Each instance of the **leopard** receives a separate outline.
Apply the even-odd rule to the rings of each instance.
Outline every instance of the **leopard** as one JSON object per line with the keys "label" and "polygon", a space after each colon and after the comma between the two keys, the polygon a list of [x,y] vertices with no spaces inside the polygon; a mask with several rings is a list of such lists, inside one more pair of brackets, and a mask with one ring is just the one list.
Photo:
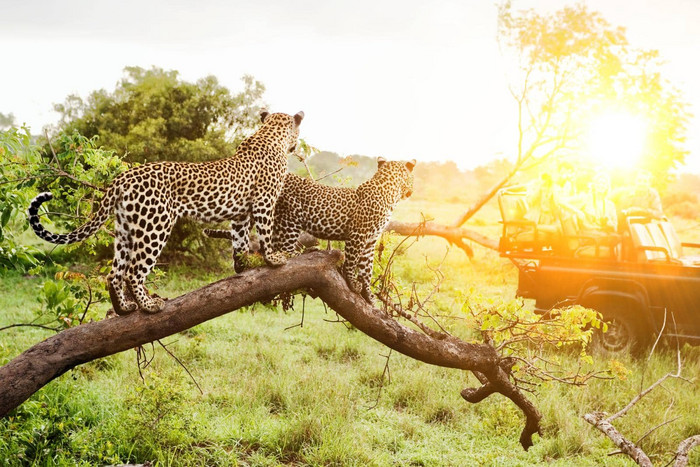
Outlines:
{"label": "leopard", "polygon": [[[373,303],[370,286],[374,260],[374,251],[380,235],[390,221],[393,210],[401,200],[409,198],[413,191],[413,170],[417,161],[388,161],[381,157],[377,159],[377,171],[372,177],[355,188],[328,186],[291,173],[286,174],[283,188],[274,210],[273,242],[274,248],[290,256],[298,253],[297,242],[303,230],[319,239],[345,242],[345,259],[341,271],[350,289],[361,296],[369,303]],[[220,230],[206,229],[205,233],[212,237],[228,237],[232,234]]]}
{"label": "leopard", "polygon": [[114,256],[110,273],[107,277],[108,289],[116,314],[128,314],[139,309],[148,313],[156,313],[162,310],[165,304],[162,298],[150,295],[145,287],[145,280],[155,265],[176,221],[184,217],[206,222],[230,221],[232,245],[235,251],[247,251],[248,243],[246,230],[251,223],[255,225],[260,241],[261,250],[266,263],[271,266],[280,266],[286,263],[287,257],[284,253],[274,250],[271,244],[274,208],[282,189],[288,162],[287,155],[295,150],[304,113],[299,111],[295,116],[262,110],[260,114],[261,125],[255,132],[240,143],[233,155],[217,160],[202,162],[180,162],[166,161],[149,163],[129,169],[116,177],[107,188],[98,208],[87,222],[70,233],[60,234],[47,231],[42,224],[39,215],[40,206],[54,196],[49,192],[42,192],[32,200],[28,209],[29,224],[37,236],[50,243],[67,244],[79,242],[96,233],[114,212],[115,222]]}

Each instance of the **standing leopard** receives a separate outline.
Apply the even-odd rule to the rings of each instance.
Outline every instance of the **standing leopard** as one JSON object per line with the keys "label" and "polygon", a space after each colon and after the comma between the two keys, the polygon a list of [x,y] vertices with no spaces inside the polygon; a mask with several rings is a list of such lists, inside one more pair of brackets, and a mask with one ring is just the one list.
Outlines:
{"label": "standing leopard", "polygon": [[[233,249],[237,251],[247,251],[247,229],[251,222],[256,226],[264,258],[269,265],[278,266],[287,262],[284,254],[271,248],[273,212],[276,201],[282,189],[287,165],[287,154],[295,149],[304,112],[291,116],[286,114],[263,111],[261,115],[262,126],[240,144],[233,156],[219,160],[200,163],[174,162],[159,162],[142,165],[119,175],[109,186],[99,208],[87,223],[69,234],[55,234],[47,231],[40,222],[38,211],[41,204],[52,198],[52,193],[41,193],[31,202],[28,211],[30,225],[40,238],[55,244],[65,244],[78,242],[95,233],[114,210],[115,220],[115,254],[108,282],[115,311],[121,314],[133,312],[138,308],[151,313],[159,312],[165,304],[161,298],[149,296],[144,284],[170,234],[172,228],[178,218],[188,217],[207,222],[231,221]],[[128,291],[132,293],[136,303],[129,299]]]}
{"label": "standing leopard", "polygon": [[[345,241],[345,259],[343,273],[351,290],[362,295],[368,302],[372,302],[370,288],[375,246],[377,241],[390,219],[393,210],[399,201],[411,196],[413,188],[413,171],[416,161],[388,161],[379,157],[377,171],[372,178],[353,189],[327,186],[290,173],[286,175],[283,189],[275,207],[273,243],[274,248],[291,255],[296,251],[296,243],[303,230],[320,239]],[[230,233],[214,230],[204,230],[207,235],[218,237],[230,237]]]}

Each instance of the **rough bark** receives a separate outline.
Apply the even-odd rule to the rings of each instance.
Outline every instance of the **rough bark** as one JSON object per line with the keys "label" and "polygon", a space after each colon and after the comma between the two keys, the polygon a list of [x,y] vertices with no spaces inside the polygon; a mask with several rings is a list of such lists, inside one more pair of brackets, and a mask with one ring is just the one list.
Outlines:
{"label": "rough bark", "polygon": [[674,463],[674,467],[685,467],[688,463],[689,459],[688,459],[690,450],[695,447],[700,446],[700,435],[696,435],[686,439],[680,443],[677,451],[676,452],[676,459]]}
{"label": "rough bark", "polygon": [[[611,423],[611,418],[605,412],[592,412],[594,413],[585,414],[583,418],[603,433],[619,448],[621,452],[629,456],[635,462],[642,467],[653,467],[651,460],[643,450],[638,446],[624,437]],[[683,467],[687,466],[689,459],[689,452],[695,447],[700,445],[700,435],[695,435],[684,440],[680,443],[675,454],[675,458],[674,467]]]}
{"label": "rough bark", "polygon": [[[507,368],[494,348],[486,344],[471,344],[452,337],[435,338],[406,326],[368,304],[362,297],[351,292],[336,266],[343,258],[341,252],[335,251],[315,251],[293,258],[285,265],[275,269],[264,267],[251,270],[219,281],[166,302],[164,310],[156,314],[136,313],[82,325],[65,330],[30,348],[0,369],[0,416],[5,416],[48,382],[80,364],[139,346],[181,331],[234,310],[285,292],[303,289],[320,298],[356,328],[382,343],[412,358],[431,364],[475,372],[487,390],[469,388],[462,393],[467,401],[477,402],[487,395],[497,392],[511,399],[524,413],[526,421],[520,440],[525,449],[532,445],[532,434],[540,432],[540,413],[510,380]],[[483,397],[469,397],[470,393],[480,393]]]}

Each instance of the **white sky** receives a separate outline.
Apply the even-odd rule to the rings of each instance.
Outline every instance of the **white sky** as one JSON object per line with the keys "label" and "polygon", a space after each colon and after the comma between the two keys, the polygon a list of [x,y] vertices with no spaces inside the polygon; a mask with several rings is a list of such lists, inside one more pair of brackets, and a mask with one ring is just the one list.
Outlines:
{"label": "white sky", "polygon": [[[496,2],[481,0],[382,1],[260,0],[253,2],[214,0],[187,1],[0,0],[0,112],[14,114],[18,123],[27,122],[35,134],[58,117],[50,108],[72,92],[84,96],[101,87],[112,91],[125,66],[134,65],[178,70],[187,81],[213,74],[234,93],[242,89],[241,76],[249,73],[266,85],[265,100],[273,111],[306,112],[300,135],[316,147],[345,155],[358,154],[398,159],[451,160],[468,169],[496,157],[510,156],[514,149],[514,104],[507,90],[503,62],[496,43]],[[682,91],[696,113],[700,107],[700,66],[697,59],[700,46],[700,0],[590,0],[586,3],[613,24],[625,26],[632,46],[658,49],[667,61],[666,74]],[[700,125],[694,116],[689,128],[687,171],[700,172]],[[560,8],[565,2],[553,0],[514,0],[514,8]]]}

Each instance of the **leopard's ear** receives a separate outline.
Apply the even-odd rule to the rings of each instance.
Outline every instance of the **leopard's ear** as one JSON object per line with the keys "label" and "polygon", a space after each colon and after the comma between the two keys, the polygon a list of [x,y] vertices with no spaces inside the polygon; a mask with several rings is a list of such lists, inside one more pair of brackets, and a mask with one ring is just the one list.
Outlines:
{"label": "leopard's ear", "polygon": [[382,157],[378,157],[377,162],[378,168],[380,168],[388,161]]}
{"label": "leopard's ear", "polygon": [[303,119],[304,117],[304,113],[305,112],[301,111],[294,115],[295,126],[296,125],[298,127]]}
{"label": "leopard's ear", "polygon": [[409,172],[413,171],[414,168],[416,164],[416,159],[412,159],[411,161],[406,162],[406,167],[409,171]]}
{"label": "leopard's ear", "polygon": [[261,122],[263,122],[264,123],[266,119],[270,114],[267,110],[268,109],[262,109],[260,113]]}

